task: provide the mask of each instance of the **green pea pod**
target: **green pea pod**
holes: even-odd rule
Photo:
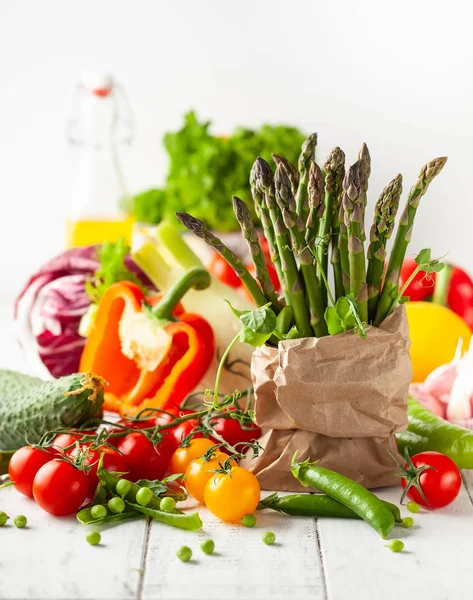
[[[391,510],[378,497],[358,483],[336,472],[317,466],[317,463],[310,463],[309,459],[301,463],[292,462],[291,469],[294,476],[305,486],[317,489],[343,504],[354,512],[374,529],[385,539],[394,526],[395,520]]]
[[[143,518],[142,514],[135,511],[130,511],[117,514],[110,514],[104,517],[97,519],[92,516],[91,512],[91,508],[85,508],[76,515],[79,522],[84,525],[97,524],[105,524],[119,522],[141,518]]]
[[[130,501],[125,500],[127,506],[147,516],[151,517],[155,520],[165,523],[172,526],[187,530],[198,530],[202,528],[202,521],[198,513],[183,514],[178,512],[174,513],[167,513],[163,511],[152,508],[149,506],[143,506],[129,502]]]
[[[268,508],[286,514],[294,516],[303,516],[324,517],[361,519],[361,517],[345,505],[330,497],[324,494],[293,494],[281,497],[276,494],[272,494],[260,502],[258,509],[263,509]],[[391,512],[396,523],[402,523],[400,510],[396,505],[382,500],[385,505]]]
[[[399,451],[403,454],[404,448],[409,446],[411,456],[420,452],[432,450],[442,453],[451,458],[460,469],[473,469],[473,431],[454,425],[437,416],[414,400],[409,397],[408,406],[409,425],[407,430],[396,435]]]

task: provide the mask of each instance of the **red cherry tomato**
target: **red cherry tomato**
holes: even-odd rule
[[[105,446],[100,447],[96,449],[91,448],[90,444],[85,444],[75,448],[68,454],[72,458],[76,458],[80,452],[85,453],[84,465],[90,466],[90,470],[86,472],[89,485],[88,498],[93,499],[99,481],[97,474],[98,465],[102,452],[104,456],[103,461],[104,468],[112,472],[118,472],[123,473],[128,471],[126,460],[120,453]]]
[[[71,450],[76,441],[82,442],[81,441],[85,435],[95,435],[96,431],[90,430],[92,431],[81,431],[65,433],[60,434],[56,436],[52,443],[53,447],[59,451],[68,448]]]
[[[190,419],[187,421],[185,421],[176,427],[173,431],[173,435],[176,445],[176,447],[180,445],[185,438],[190,434],[193,433],[193,439],[194,438],[201,438],[205,436],[200,432],[192,433],[199,425],[197,419]]]
[[[424,500],[416,488],[412,487],[408,490],[407,495],[409,499],[429,509],[434,509],[446,506],[455,500],[459,493],[461,486],[461,475],[455,463],[448,457],[438,452],[432,451],[428,451],[417,454],[411,458],[413,465],[418,468],[429,465],[435,468],[427,469],[419,475],[419,483],[426,500]],[[401,481],[404,490],[406,487],[406,478],[403,477]]]
[[[218,434],[228,443],[233,446],[240,442],[250,442],[261,437],[261,429],[255,424],[246,424],[243,426],[238,420],[233,418],[229,415],[228,417],[217,417],[211,420],[210,423],[217,434]]]
[[[55,459],[48,462],[41,467],[36,474],[33,484],[33,496],[39,506],[48,513],[58,516],[63,516],[75,513],[80,507],[86,499],[88,492],[88,481],[87,476],[83,472],[64,460]]]
[[[124,456],[127,464],[129,475],[126,477],[132,481],[140,479],[147,479],[151,480],[163,478],[168,468],[174,449],[174,443],[170,434],[164,434],[161,442],[155,446],[146,436],[139,432],[133,432],[126,435],[118,444],[118,449]]]
[[[209,265],[208,269],[211,274],[217,279],[227,285],[233,288],[239,288],[242,284],[241,280],[235,272],[221,256],[217,253],[215,253]]]
[[[26,496],[33,498],[33,483],[35,476],[41,467],[55,457],[55,453],[50,450],[43,450],[29,446],[26,446],[16,451],[12,456],[9,464],[8,471],[10,479],[13,483],[17,491]]]
[[[451,309],[465,320],[473,331],[473,282],[467,273],[458,267],[454,267],[452,271],[448,293],[448,304]]]
[[[435,273],[430,273],[428,274],[424,271],[420,271],[414,278],[405,291],[404,296],[410,298],[410,301],[421,301],[433,295],[434,290],[435,280]],[[399,287],[402,288],[417,267],[417,264],[413,258],[409,257],[404,260],[400,274],[400,282]]]
[[[149,428],[153,428],[157,425],[154,418],[148,419],[143,419],[137,420],[122,418],[116,424],[125,426],[130,429],[139,430]],[[108,439],[108,443],[114,446],[118,446],[119,442],[127,435],[127,431],[125,429],[118,427],[113,427],[110,431],[110,433],[117,434],[122,432],[124,435],[115,435]]]

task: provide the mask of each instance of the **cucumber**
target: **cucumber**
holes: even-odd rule
[[[77,373],[48,382],[13,371],[0,370],[0,456],[3,449],[3,462],[8,456],[6,450],[15,450],[27,444],[34,444],[39,442],[44,433],[61,428],[77,428],[89,419],[101,416],[103,401],[103,379],[90,373]]]

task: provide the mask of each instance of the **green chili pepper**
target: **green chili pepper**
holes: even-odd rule
[[[396,435],[398,447],[402,455],[405,447],[409,447],[412,455],[425,451],[433,450],[441,453],[451,458],[460,469],[473,469],[473,431],[454,425],[437,416],[411,398],[408,399],[408,412],[409,424],[407,430]]]
[[[342,503],[353,511],[381,535],[384,540],[394,526],[395,522],[392,512],[384,503],[371,492],[359,484],[347,477],[306,460],[301,463],[292,462],[291,469],[292,473],[303,485],[312,487],[321,491]]]
[[[127,505],[137,511],[153,518],[154,519],[179,528],[189,530],[197,530],[202,528],[202,521],[197,513],[184,514],[179,512],[169,513],[159,510],[151,508],[150,505],[144,506],[126,501]]]
[[[293,494],[281,497],[276,493],[262,500],[258,506],[259,510],[267,508],[286,514],[294,516],[304,516],[325,517],[344,518],[361,519],[361,517],[348,507],[336,500],[324,494]],[[396,523],[402,524],[402,519],[399,507],[387,501],[381,500],[386,507],[390,510]]]

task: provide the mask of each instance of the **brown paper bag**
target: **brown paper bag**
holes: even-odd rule
[[[397,453],[394,434],[407,427],[407,399],[412,373],[409,351],[410,341],[405,307],[401,306],[377,328],[371,326],[367,331],[367,339],[362,339],[353,331],[322,338],[306,338],[280,342],[278,348],[266,346],[258,349],[253,354],[252,371],[255,394],[256,421],[261,427],[271,429],[260,441],[265,450],[258,459],[245,458],[245,466],[256,474],[263,489],[293,491],[308,491],[291,475],[290,466],[295,450],[299,451],[299,459],[320,460],[321,465],[345,475],[370,488],[396,484],[394,474],[399,470],[386,450]]]

